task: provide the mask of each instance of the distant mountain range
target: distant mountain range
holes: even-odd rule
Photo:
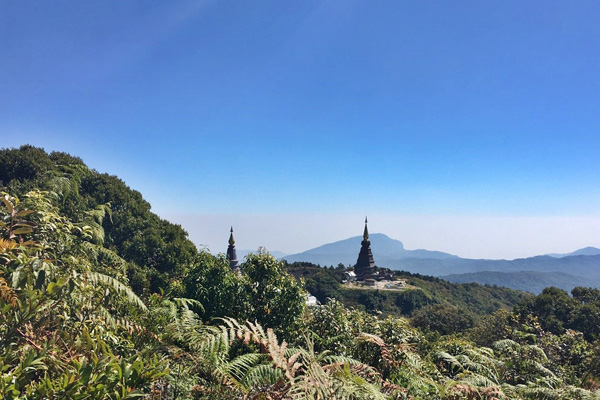
[[[416,250],[407,250],[402,243],[383,234],[370,234],[371,245],[376,265],[393,269],[441,277],[454,282],[478,282],[484,284],[498,285],[537,293],[547,286],[555,286],[568,290],[576,286],[600,287],[600,248],[587,247],[568,254],[555,254],[510,260],[465,259],[448,253],[420,249]],[[304,261],[325,266],[343,264],[347,266],[355,264],[362,239],[362,235],[324,245],[298,254],[288,255],[283,258],[289,262]]]
[[[593,285],[588,278],[560,272],[519,271],[514,272],[484,271],[479,272],[441,276],[441,278],[454,283],[466,283],[475,282],[483,284],[502,286],[525,291],[537,294],[547,287],[553,286],[570,292],[575,286],[594,286],[598,287],[598,278]]]
[[[340,262],[346,266],[354,265],[356,263],[358,254],[363,236],[356,236],[347,239],[327,244],[296,254],[288,255],[283,258],[289,262],[304,261],[325,266],[332,265],[337,266]],[[396,265],[397,261],[411,258],[420,259],[461,259],[457,256],[442,252],[419,249],[415,250],[406,250],[402,242],[391,238],[384,234],[378,233],[370,235],[371,246],[375,259],[377,265],[384,267],[393,268],[389,265]]]

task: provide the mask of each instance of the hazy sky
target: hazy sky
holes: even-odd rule
[[[230,224],[235,226],[239,249],[261,246],[292,253],[361,233],[364,214],[371,215],[371,231],[385,233],[404,242],[407,247],[447,251],[464,257],[513,258],[548,252],[567,252],[583,246],[600,246],[600,5],[596,1],[367,1],[106,1],[0,2],[0,147],[12,147],[27,143],[80,156],[91,168],[117,175],[144,195],[159,215],[183,224],[195,242],[223,252]]]

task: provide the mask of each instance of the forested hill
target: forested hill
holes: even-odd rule
[[[104,218],[102,225],[104,232],[104,246],[114,251],[129,262],[128,271],[129,281],[136,293],[141,293],[146,289],[153,291],[168,287],[169,278],[180,273],[193,262],[197,254],[196,246],[187,238],[187,233],[179,226],[162,219],[150,211],[151,207],[138,191],[131,189],[118,177],[95,171],[88,168],[81,159],[62,152],[53,152],[49,154],[42,149],[31,146],[23,146],[18,149],[4,149],[0,151],[0,187],[5,186],[9,193],[23,193],[35,188],[55,192],[61,194],[60,212],[73,221],[79,221],[86,215],[84,211],[108,205],[111,212],[110,218]]]
[[[378,290],[367,287],[360,289],[342,284],[344,277],[343,268],[325,268],[309,263],[296,262],[287,265],[286,270],[297,278],[305,279],[307,290],[324,304],[328,298],[334,298],[349,306],[362,308],[371,312],[381,312],[385,314],[411,316],[423,308],[425,312],[433,306],[442,306],[448,309],[459,309],[461,314],[471,319],[477,319],[501,309],[508,310],[532,295],[531,294],[499,286],[489,286],[476,283],[452,283],[436,277],[420,275],[402,271],[389,271],[397,279],[404,280],[407,284],[407,289],[402,291]]]

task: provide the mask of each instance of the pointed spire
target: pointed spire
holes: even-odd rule
[[[235,271],[239,271],[240,267],[237,259],[237,255],[235,247],[235,241],[233,235],[233,229],[231,226],[230,232],[229,245],[227,251],[227,256],[229,260],[230,266],[231,269]]]
[[[368,221],[366,216],[365,219],[365,226],[363,235],[363,239],[366,241],[370,240],[369,239],[369,235],[367,225]]]
[[[235,243],[235,241],[233,235],[233,228],[231,227],[230,231],[230,235],[229,242],[227,242],[231,245],[234,245]]]

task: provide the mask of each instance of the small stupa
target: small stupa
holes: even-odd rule
[[[233,271],[238,272],[240,271],[240,268],[235,247],[235,241],[233,235],[233,229],[231,226],[229,241],[229,245],[227,251],[227,258],[229,259],[229,263],[230,267]]]

